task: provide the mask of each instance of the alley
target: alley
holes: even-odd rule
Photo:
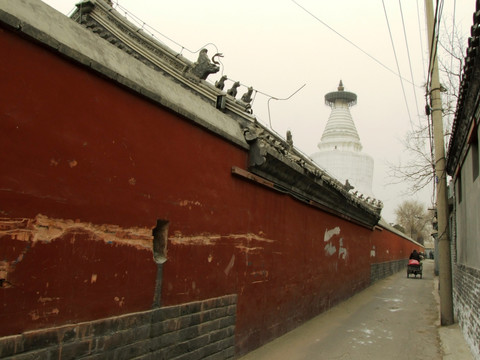
[[[443,359],[438,333],[438,306],[434,294],[433,260],[425,260],[423,267],[423,278],[407,278],[406,271],[402,271],[386,279],[379,281],[364,291],[323,314],[311,320],[300,327],[241,358],[242,360],[281,359],[293,360],[334,359]]]

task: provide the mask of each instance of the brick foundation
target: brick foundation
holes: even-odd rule
[[[470,268],[460,264],[456,264],[454,268],[454,282],[453,293],[455,314],[471,351],[475,358],[480,358],[480,271],[476,269]]]
[[[402,259],[400,260],[390,261],[379,263],[371,264],[371,271],[370,280],[371,284],[377,281],[392,275],[404,269],[408,263],[408,259]]]
[[[21,360],[26,359],[79,359],[83,358],[94,359],[182,359],[186,360],[201,359],[228,359],[234,357],[235,349],[234,339],[237,295],[229,295],[222,297],[125,315],[76,324],[27,332],[17,335],[0,338],[0,358]]]

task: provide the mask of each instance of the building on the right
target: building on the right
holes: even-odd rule
[[[478,140],[480,133],[480,51],[479,46],[480,24],[480,1],[477,1],[473,24],[468,44],[455,116],[447,156],[447,173],[452,177],[453,199],[451,206],[450,224],[452,244],[453,285],[453,298],[455,314],[465,337],[475,358],[480,360],[480,158]]]

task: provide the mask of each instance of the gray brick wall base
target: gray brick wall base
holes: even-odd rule
[[[392,275],[396,273],[405,269],[408,263],[408,259],[402,259],[398,260],[386,262],[371,264],[370,283],[372,284],[377,281]]]
[[[229,295],[222,297],[173,306],[158,308],[152,310],[96,320],[94,321],[37,330],[0,338],[0,358],[20,360],[33,359],[113,359],[117,360],[128,359],[173,359],[177,360],[214,359],[233,359],[235,354],[235,328],[237,295]]]
[[[454,281],[453,292],[454,308],[456,317],[472,353],[476,359],[480,359],[480,270],[472,268],[459,264],[455,264],[454,269]]]

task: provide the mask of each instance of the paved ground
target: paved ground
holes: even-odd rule
[[[450,327],[446,333],[444,327],[439,334],[438,305],[433,270],[433,261],[425,260],[423,267],[423,278],[406,278],[406,270],[378,282],[364,291],[323,314],[313,319],[296,329],[241,358],[241,360],[260,360],[264,359],[287,360],[311,360],[386,359],[472,359],[457,326]],[[443,357],[452,349],[456,349],[452,357]],[[463,357],[457,357],[461,352]]]

